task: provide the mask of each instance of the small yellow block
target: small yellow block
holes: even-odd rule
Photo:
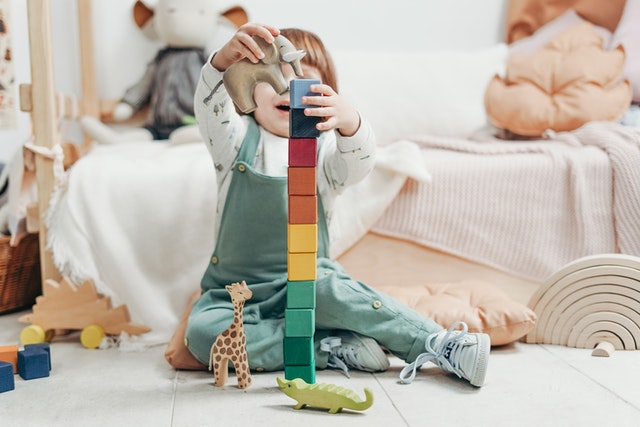
[[[316,280],[317,272],[316,252],[311,253],[288,253],[288,280],[293,281],[297,281]]]
[[[308,253],[313,252],[317,252],[317,224],[288,224],[288,252],[295,253],[300,253],[304,252]]]

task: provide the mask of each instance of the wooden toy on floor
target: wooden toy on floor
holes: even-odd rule
[[[618,350],[640,350],[640,258],[621,254],[604,254],[584,257],[568,264],[551,277],[530,300],[529,307],[535,311],[538,317],[537,325],[526,337],[526,342],[564,345],[570,347],[594,349],[592,356],[609,356],[614,348]]]
[[[23,350],[18,353],[18,372],[21,377],[26,380],[48,377],[50,370],[49,355],[44,349],[38,348],[33,348],[31,349]]]
[[[301,409],[307,406],[329,409],[329,413],[335,414],[344,408],[359,411],[367,410],[373,403],[374,398],[370,389],[364,387],[365,399],[361,399],[356,393],[349,389],[331,384],[309,384],[299,378],[292,380],[286,380],[282,378],[277,378],[278,385],[285,394],[298,402],[294,409]]]
[[[233,321],[229,327],[217,337],[211,348],[210,354],[209,369],[214,371],[214,385],[219,387],[224,385],[227,381],[228,377],[228,365],[230,361],[235,369],[238,383],[237,387],[241,389],[247,388],[251,383],[251,377],[246,350],[246,338],[243,325],[243,309],[246,301],[252,297],[252,292],[247,286],[244,280],[240,283],[234,283],[225,287],[231,297],[234,309],[234,317]]]
[[[19,347],[16,345],[9,345],[7,346],[0,346],[0,361],[3,362],[10,363],[13,367],[14,374],[18,372],[18,355]]]
[[[112,309],[110,297],[99,294],[92,281],[88,280],[79,286],[75,285],[70,278],[65,277],[59,283],[51,279],[46,280],[43,284],[43,295],[37,298],[31,313],[20,317],[19,321],[33,324],[24,328],[20,335],[21,343],[26,344],[43,343],[47,338],[47,332],[57,330],[82,330],[80,340],[86,348],[97,348],[106,334],[115,335],[125,332],[131,335],[139,335],[149,331],[147,327],[130,323],[130,316],[127,308],[124,304]]]
[[[0,393],[16,389],[14,376],[18,373],[23,380],[29,380],[48,377],[51,370],[51,365],[50,348],[48,343],[35,344],[25,345],[23,351],[16,345],[0,347]]]
[[[14,368],[12,364],[4,361],[0,361],[0,393],[1,393],[15,389]]]

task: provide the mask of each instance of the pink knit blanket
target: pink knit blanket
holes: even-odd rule
[[[640,130],[604,122],[592,122],[575,131],[557,134],[546,140],[528,141],[505,141],[489,138],[466,140],[429,136],[411,138],[421,146],[424,159],[433,178],[432,183],[419,183],[409,179],[398,196],[373,228],[374,232],[407,240],[482,263],[525,278],[541,281],[570,261],[586,255],[618,252],[640,256]]]

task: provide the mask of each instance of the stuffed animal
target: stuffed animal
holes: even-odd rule
[[[122,98],[112,111],[113,120],[117,122],[126,121],[143,108],[148,107],[148,113],[143,127],[121,132],[116,131],[93,117],[86,116],[81,119],[81,126],[86,133],[99,143],[111,143],[138,140],[169,140],[176,143],[202,140],[196,125],[186,125],[193,114],[193,98],[200,71],[208,56],[207,50],[221,27],[232,27],[233,31],[247,21],[247,14],[239,5],[221,13],[215,0],[158,0],[154,9],[138,0],[133,7],[133,17],[138,27],[149,37],[156,36],[166,44],[148,65],[146,71],[139,81],[127,89]]]

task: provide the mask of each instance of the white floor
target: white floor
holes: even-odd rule
[[[0,426],[222,426],[265,425],[402,426],[640,426],[640,351],[616,351],[611,358],[592,357],[589,350],[519,343],[503,348],[492,349],[486,385],[480,390],[432,366],[424,366],[412,385],[402,385],[396,380],[403,363],[393,357],[391,369],[381,374],[353,373],[350,380],[335,370],[317,371],[317,382],[336,384],[351,389],[363,397],[363,387],[371,388],[375,397],[374,405],[364,412],[344,411],[337,414],[315,409],[294,410],[294,401],[278,390],[275,378],[283,373],[253,373],[253,386],[243,391],[238,389],[232,372],[226,387],[213,387],[212,375],[207,372],[176,372],[163,360],[164,347],[157,347],[141,352],[124,352],[117,350],[88,350],[82,347],[76,334],[56,339],[51,345],[52,369],[50,377],[26,381],[15,375],[15,390],[0,394]],[[19,313],[0,316],[0,345],[16,344],[23,325],[17,321]]]

